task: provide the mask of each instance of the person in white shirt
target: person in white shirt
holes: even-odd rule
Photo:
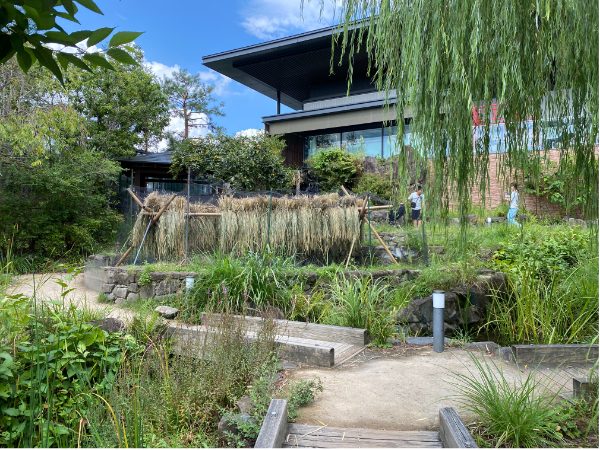
[[[516,221],[516,217],[518,212],[519,204],[519,198],[518,185],[514,181],[511,185],[511,189],[509,209],[507,216],[507,220],[509,224],[519,226],[521,225]]]
[[[422,187],[418,184],[416,191],[411,193],[408,199],[411,205],[413,225],[417,228],[422,222],[422,216],[423,196]]]

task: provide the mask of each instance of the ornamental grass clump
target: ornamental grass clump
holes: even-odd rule
[[[469,374],[453,374],[454,386],[457,390],[459,403],[476,418],[478,431],[485,440],[497,447],[509,447],[524,448],[554,446],[562,440],[559,423],[559,412],[555,394],[551,394],[530,372],[522,382],[514,382],[507,379],[501,370],[492,362],[491,364],[471,354],[471,360],[475,367],[474,371],[469,370]]]

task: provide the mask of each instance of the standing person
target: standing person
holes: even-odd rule
[[[421,185],[418,185],[416,191],[411,193],[408,199],[411,205],[413,225],[417,228],[422,222],[422,214],[423,198],[423,194]]]
[[[520,224],[516,221],[516,217],[518,212],[519,204],[519,197],[518,186],[516,182],[511,183],[511,188],[509,210],[507,216],[507,220],[509,224],[514,225],[520,226]]]

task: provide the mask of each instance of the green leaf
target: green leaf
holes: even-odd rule
[[[86,53],[82,58],[89,62],[94,66],[101,67],[111,70],[114,70],[114,66],[107,61],[103,56],[98,53]]]
[[[42,66],[50,70],[61,83],[62,85],[64,82],[62,72],[59,66],[53,56],[52,51],[42,46],[39,46],[32,49],[32,50],[38,61]]]
[[[32,57],[28,51],[24,49],[23,49],[17,53],[17,61],[23,72],[27,73],[29,70],[33,62],[33,58]]]
[[[97,13],[103,15],[103,13],[93,0],[74,0],[78,3],[92,11]]]
[[[15,51],[13,47],[9,36],[4,34],[0,34],[0,63],[4,62],[14,55]]]
[[[80,23],[78,19],[72,15],[66,12],[57,12],[57,16],[69,21],[74,22],[79,24]]]
[[[90,30],[82,30],[71,33],[69,36],[72,39],[74,44],[81,42],[89,38],[93,32]]]
[[[79,58],[73,54],[67,53],[58,53],[57,58],[61,65],[66,68],[69,63],[73,65],[89,72],[92,72],[92,69]]]
[[[121,63],[131,65],[137,65],[137,61],[126,51],[122,49],[118,48],[109,48],[106,53],[112,58]]]
[[[144,33],[142,32],[122,31],[124,32],[119,32],[114,35],[111,39],[109,43],[109,47],[114,47],[132,42],[141,35]]]
[[[49,31],[45,33],[47,40],[47,42],[51,42],[66,45],[72,45],[76,43],[69,35],[63,32],[57,31]]]
[[[78,7],[74,4],[73,0],[63,0],[62,3],[64,7],[71,16],[74,17],[78,11]]]
[[[115,28],[106,27],[95,30],[88,39],[88,43],[87,41],[88,46],[92,46],[97,44],[102,41],[110,35],[114,29]]]
[[[20,411],[18,409],[14,408],[6,408],[2,409],[2,412],[8,416],[15,417],[19,416],[20,415]]]

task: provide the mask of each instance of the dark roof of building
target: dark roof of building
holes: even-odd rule
[[[172,160],[172,151],[164,151],[166,152],[146,153],[140,153],[133,157],[129,158],[120,158],[119,161],[126,163],[151,164],[164,165],[170,165]]]
[[[257,91],[273,99],[277,99],[277,93],[279,89],[282,103],[294,109],[301,109],[306,100],[315,98],[319,94],[310,90],[315,86],[325,87],[334,85],[346,87],[348,70],[346,61],[335,69],[335,73],[331,74],[330,69],[332,36],[339,28],[334,26],[236,49],[209,55],[202,57],[204,65]],[[372,88],[367,74],[368,57],[365,51],[355,54],[354,61],[353,86],[364,90]],[[336,51],[335,57],[339,58],[339,51]]]

